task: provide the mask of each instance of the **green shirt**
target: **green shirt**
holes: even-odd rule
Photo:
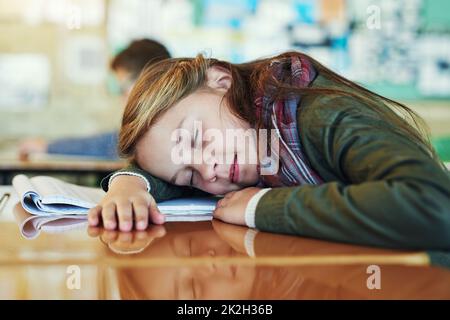
[[[259,230],[318,238],[327,240],[395,248],[426,249],[450,249],[450,176],[439,163],[424,152],[406,136],[398,133],[376,113],[355,98],[335,95],[305,96],[298,108],[297,119],[303,151],[311,166],[326,182],[321,185],[309,185],[275,188],[266,193],[259,201],[255,213],[256,226]],[[149,179],[152,194],[157,201],[183,196],[193,195],[194,189],[175,186],[156,178],[133,165],[123,170],[140,173]],[[312,83],[312,87],[343,88],[320,75]],[[102,181],[102,187],[107,190],[108,177]],[[380,100],[380,109],[386,107]]]

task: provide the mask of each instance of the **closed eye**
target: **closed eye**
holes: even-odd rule
[[[199,130],[196,128],[194,135],[194,137],[192,141],[191,146],[193,148],[195,148],[197,144],[197,139]]]
[[[189,184],[189,186],[193,186],[193,182],[194,170],[191,170],[191,176]]]
[[[197,127],[195,130],[194,137],[192,141],[192,148],[195,148],[196,146],[198,135],[199,131]],[[194,170],[191,170],[191,175],[189,183],[189,186],[193,187],[193,182]]]

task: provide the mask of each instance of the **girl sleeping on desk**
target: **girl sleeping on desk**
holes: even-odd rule
[[[164,60],[146,68],[140,76],[130,95],[123,117],[119,138],[119,152],[130,161],[130,166],[105,178],[101,185],[107,193],[101,203],[89,212],[89,222],[93,227],[102,222],[106,229],[145,230],[149,223],[162,224],[165,218],[157,210],[156,201],[204,193],[225,195],[214,212],[214,217],[223,221],[267,231],[359,244],[398,248],[431,249],[450,249],[450,177],[437,157],[424,132],[424,123],[414,112],[404,105],[374,93],[331,71],[307,55],[297,52],[288,52],[271,58],[238,64],[202,57]]]

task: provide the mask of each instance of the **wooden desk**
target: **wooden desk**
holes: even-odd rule
[[[16,158],[0,158],[0,185],[6,185],[11,184],[11,181],[14,175],[21,173],[28,174],[41,174],[45,175],[52,174],[60,174],[69,175],[78,178],[84,175],[91,174],[100,178],[125,166],[125,161],[111,161],[95,159],[68,157],[43,157],[41,158],[34,158],[29,160],[23,161]]]
[[[431,265],[427,254],[423,252],[405,252],[327,242],[318,240],[264,233],[255,233],[246,228],[218,222],[180,223],[169,223],[164,226],[154,226],[143,232],[119,233],[99,229],[79,230],[58,234],[42,234],[34,240],[26,240],[21,237],[10,212],[4,212],[0,217],[0,299],[220,299],[443,299],[450,299],[450,269]],[[379,265],[381,289],[367,289],[368,269],[372,265]],[[80,289],[73,288],[73,270],[79,270]],[[19,205],[13,210],[22,210]]]

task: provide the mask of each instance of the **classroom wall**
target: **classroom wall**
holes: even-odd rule
[[[450,10],[450,2],[441,0],[401,0],[397,1],[373,0],[227,0],[26,0],[14,1],[0,0],[0,148],[26,136],[42,136],[48,138],[85,135],[118,127],[123,103],[117,93],[117,87],[107,68],[110,58],[135,38],[152,37],[165,43],[174,56],[192,56],[199,52],[236,62],[240,62],[292,49],[308,52],[331,68],[388,96],[405,102],[416,110],[427,120],[434,136],[450,135],[450,88],[450,55],[450,18],[444,13]],[[377,7],[380,14],[380,28],[377,29]],[[430,86],[430,81],[441,85]]]
[[[13,2],[0,0],[0,69],[2,57],[11,56],[23,57],[29,54],[45,58],[48,65],[48,75],[50,79],[43,103],[34,104],[16,103],[10,106],[0,102],[0,143],[16,138],[35,135],[51,138],[72,135],[81,135],[104,131],[118,126],[121,112],[121,102],[118,97],[107,91],[107,72],[110,56],[105,39],[106,27],[104,21],[95,26],[85,26],[79,29],[69,29],[66,24],[49,21],[44,18],[38,22],[25,21],[24,15],[33,4],[41,1],[17,1]],[[103,74],[99,81],[77,81],[68,74],[68,66],[74,63],[74,58],[67,53],[73,43],[82,39],[94,39],[101,48],[98,61]],[[12,79],[16,81],[16,74],[27,74],[37,82],[44,82],[47,77],[42,74],[34,74],[35,69],[28,70],[25,63],[22,67],[19,62],[14,74],[9,73],[0,77],[3,85],[0,89],[0,97],[8,93],[4,86]],[[24,87],[23,94],[27,94]]]

